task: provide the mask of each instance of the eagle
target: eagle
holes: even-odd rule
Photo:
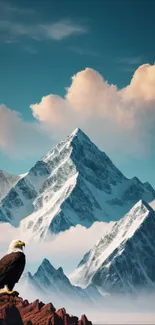
[[[19,280],[23,272],[25,266],[26,260],[25,255],[23,251],[23,247],[25,247],[25,243],[23,241],[19,240],[13,240],[9,246],[8,252],[7,253],[0,261],[0,294],[3,293],[10,294],[14,293],[13,289],[15,285]]]

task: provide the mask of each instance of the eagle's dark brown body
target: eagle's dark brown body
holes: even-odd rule
[[[0,261],[0,289],[2,288],[6,285],[8,286],[9,290],[12,290],[16,282],[17,283],[18,282],[20,277],[23,272],[25,265],[26,260],[25,259],[25,254],[21,252],[12,252],[12,253],[5,255]]]

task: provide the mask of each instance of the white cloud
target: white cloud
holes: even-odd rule
[[[60,41],[60,40],[64,39],[73,35],[78,35],[88,33],[88,27],[77,23],[75,23],[71,20],[67,19],[65,20],[60,20],[54,23],[41,23],[43,24],[37,23],[24,23],[8,20],[1,20],[0,23],[0,33],[1,35],[5,34],[5,35],[9,40],[12,39],[18,39],[21,37],[26,37],[37,41],[50,40]]]
[[[131,81],[130,85],[126,87],[127,88],[123,90],[124,94],[124,99],[128,100],[128,99],[132,100],[133,105],[134,104],[133,100],[134,100],[136,101],[135,105],[145,105],[145,109],[155,109],[155,64],[153,65],[147,64],[143,64],[136,70]],[[142,107],[138,107],[139,110]]]
[[[130,154],[135,155],[139,154],[142,155],[150,152],[154,147],[155,134],[154,130],[155,116],[155,65],[144,64],[138,68],[134,74],[130,84],[122,90],[118,90],[116,86],[108,84],[98,72],[89,68],[79,72],[73,77],[70,87],[66,89],[66,94],[64,98],[53,94],[43,97],[40,102],[30,106],[34,117],[44,124],[48,129],[52,128],[61,137],[68,133],[77,126],[82,128],[97,144],[102,146],[106,152],[115,151],[120,154],[123,152],[124,156]]]
[[[8,154],[11,158],[17,157],[23,159],[26,157],[43,154],[44,150],[49,149],[50,140],[44,132],[39,124],[35,122],[30,123],[23,120],[20,114],[15,111],[13,111],[2,104],[0,104],[0,148],[4,153]]]
[[[75,35],[85,34],[89,32],[89,28],[84,23],[73,20],[69,18],[63,18],[56,21],[52,20],[48,21],[42,21],[39,16],[37,11],[33,9],[26,6],[16,6],[10,1],[0,0],[0,39],[6,43],[17,42],[21,40],[28,39],[37,41],[52,40],[59,41],[69,37]]]
[[[84,34],[88,32],[88,28],[85,26],[84,26],[74,23],[70,20],[61,20],[53,24],[41,25],[41,27],[43,30],[45,37],[49,39],[60,40],[64,38],[68,37],[72,35]]]
[[[32,242],[27,234],[22,232],[20,229],[12,227],[9,223],[0,224],[0,231],[1,235],[0,240],[0,252],[1,256],[6,252],[9,244],[11,240],[18,238],[26,242],[26,246],[25,251],[27,258],[27,268],[33,271],[42,261],[44,257],[48,258],[55,267],[62,266],[66,272],[71,272],[77,265],[85,253],[91,249],[97,241],[113,223],[108,224],[104,222],[95,222],[90,228],[86,228],[80,225],[72,227],[68,230],[57,235],[51,236],[48,241],[44,242]],[[79,238],[83,238],[83,240],[79,240]]]
[[[84,130],[99,147],[103,148],[106,153],[115,157],[115,161],[126,160],[131,156],[135,158],[145,156],[155,151],[154,143],[155,139],[154,125],[155,121],[155,65],[146,64],[141,66],[136,70],[130,83],[128,86],[120,90],[114,85],[109,84],[97,71],[87,68],[73,76],[70,87],[66,88],[66,94],[64,98],[58,95],[51,94],[43,97],[40,102],[30,105],[35,121],[31,123],[25,122],[19,114],[11,110],[4,105],[0,105],[0,125],[1,129],[0,140],[0,149],[12,155],[19,155],[19,157],[29,155],[42,154],[55,143],[61,140],[75,128],[79,127]]]

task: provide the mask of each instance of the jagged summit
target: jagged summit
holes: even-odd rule
[[[47,258],[44,258],[42,262],[38,268],[38,269],[35,275],[36,277],[37,272],[48,272],[50,275],[55,274],[64,274],[63,269],[64,268],[60,267],[57,269],[54,267],[53,266]]]
[[[142,287],[149,286],[155,286],[155,253],[154,249],[155,241],[155,213],[151,207],[141,199],[121,220],[117,221],[111,229],[97,243],[92,249],[91,251],[86,254],[75,271],[70,278],[73,283],[86,286],[91,283],[100,287],[104,290],[109,292],[114,291],[124,292],[129,291],[133,292]]]
[[[142,210],[142,209],[150,212],[154,212],[154,210],[152,208],[145,200],[142,199],[138,201],[137,204],[135,204],[133,208],[130,210],[132,211],[136,210],[138,208]]]
[[[47,258],[44,258],[41,264],[42,265],[47,266],[51,265],[51,264]]]
[[[28,276],[26,274],[22,278],[19,285],[18,289],[22,295],[25,293],[25,288],[29,292],[30,296],[35,298],[36,293],[37,291],[37,296],[40,299],[48,301],[50,297],[56,306],[57,305],[61,304],[65,299],[66,305],[72,305],[76,307],[81,306],[85,303],[91,306],[93,302],[96,295],[102,299],[102,297],[96,289],[92,286],[91,290],[84,290],[71,284],[68,278],[63,271],[62,267],[55,269],[47,259],[44,259],[33,276],[32,275]]]
[[[77,128],[68,136],[68,140],[69,139],[73,140],[70,142],[76,141],[78,138],[78,141],[83,142],[87,142],[92,143],[92,142],[88,136],[79,128]],[[95,145],[94,142],[93,145]]]
[[[63,151],[66,150],[66,151],[70,149],[70,156],[72,153],[72,151],[75,143],[78,141],[79,145],[83,145],[87,143],[87,145],[92,143],[90,139],[80,128],[77,128],[63,140],[58,143],[55,147],[48,151],[46,155],[42,157],[41,161],[47,162],[52,158],[55,153],[60,153],[63,149]],[[92,145],[95,146],[95,144]]]
[[[79,129],[75,129],[71,134],[52,149],[40,160],[36,163],[24,177],[18,181],[5,197],[0,208],[0,222],[9,222],[14,226],[20,226],[23,231],[28,233],[30,237],[36,240],[44,239],[48,237],[50,233],[58,233],[78,224],[89,227],[96,221],[104,221],[119,220],[138,200],[143,199],[147,202],[152,202],[155,198],[155,191],[146,184],[143,184],[138,178],[127,179],[115,166],[105,153],[98,149],[96,145]]]
[[[28,271],[27,273],[27,277],[33,278],[32,277],[32,276],[31,272]]]
[[[38,268],[38,269],[35,275],[36,276],[39,274],[46,272],[45,271],[51,274],[55,273],[56,271],[56,269],[55,269],[47,258],[44,258],[42,262]]]
[[[23,279],[29,281],[31,281],[33,278],[32,274],[30,274],[32,273],[28,271],[26,272],[25,272],[22,278]]]
[[[81,137],[88,138],[86,134],[79,128],[77,128],[69,135],[72,137],[80,137],[83,138]]]

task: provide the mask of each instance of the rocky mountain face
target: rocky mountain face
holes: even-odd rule
[[[100,151],[80,129],[76,129],[75,131],[51,150],[39,161],[32,168],[26,176],[19,180],[16,184],[5,197],[0,207],[0,222],[9,222],[16,227],[20,225],[21,229],[36,240],[45,239],[49,233],[58,233],[78,224],[89,227],[96,221],[104,221],[119,220],[138,200],[143,199],[148,202],[153,201],[155,197],[155,192],[149,183],[143,183],[137,178],[127,179],[114,165],[104,152]]]
[[[3,198],[7,195],[13,186],[18,182],[21,177],[20,175],[18,176],[19,175],[14,175],[10,174],[7,172],[0,170],[0,202],[1,202]]]
[[[96,303],[96,299],[101,301],[102,297],[95,287],[95,286],[91,285],[85,290],[71,284],[68,278],[64,273],[62,268],[55,269],[47,259],[44,259],[40,266],[39,266],[37,271],[33,276],[29,271],[24,275],[20,281],[19,285],[16,286],[17,290],[24,296],[27,291],[32,300],[38,297],[46,302],[52,299],[53,303],[58,306],[62,304],[65,299],[65,304],[69,309],[69,306],[74,308],[77,306],[81,307],[84,303],[86,307],[87,306],[92,306]]]
[[[66,312],[65,308],[63,308],[56,310],[52,303],[45,304],[41,302],[37,299],[33,303],[29,303],[28,300],[24,300],[16,296],[0,295],[0,325],[92,325],[85,315],[82,315],[80,320],[77,316],[70,315]]]
[[[145,202],[141,200],[120,220],[115,223],[110,231],[108,231],[84,257],[75,271],[70,278],[71,282],[79,285],[86,286],[91,283],[95,285],[102,293],[111,292],[119,293],[138,292],[144,289],[155,290],[155,211]]]

